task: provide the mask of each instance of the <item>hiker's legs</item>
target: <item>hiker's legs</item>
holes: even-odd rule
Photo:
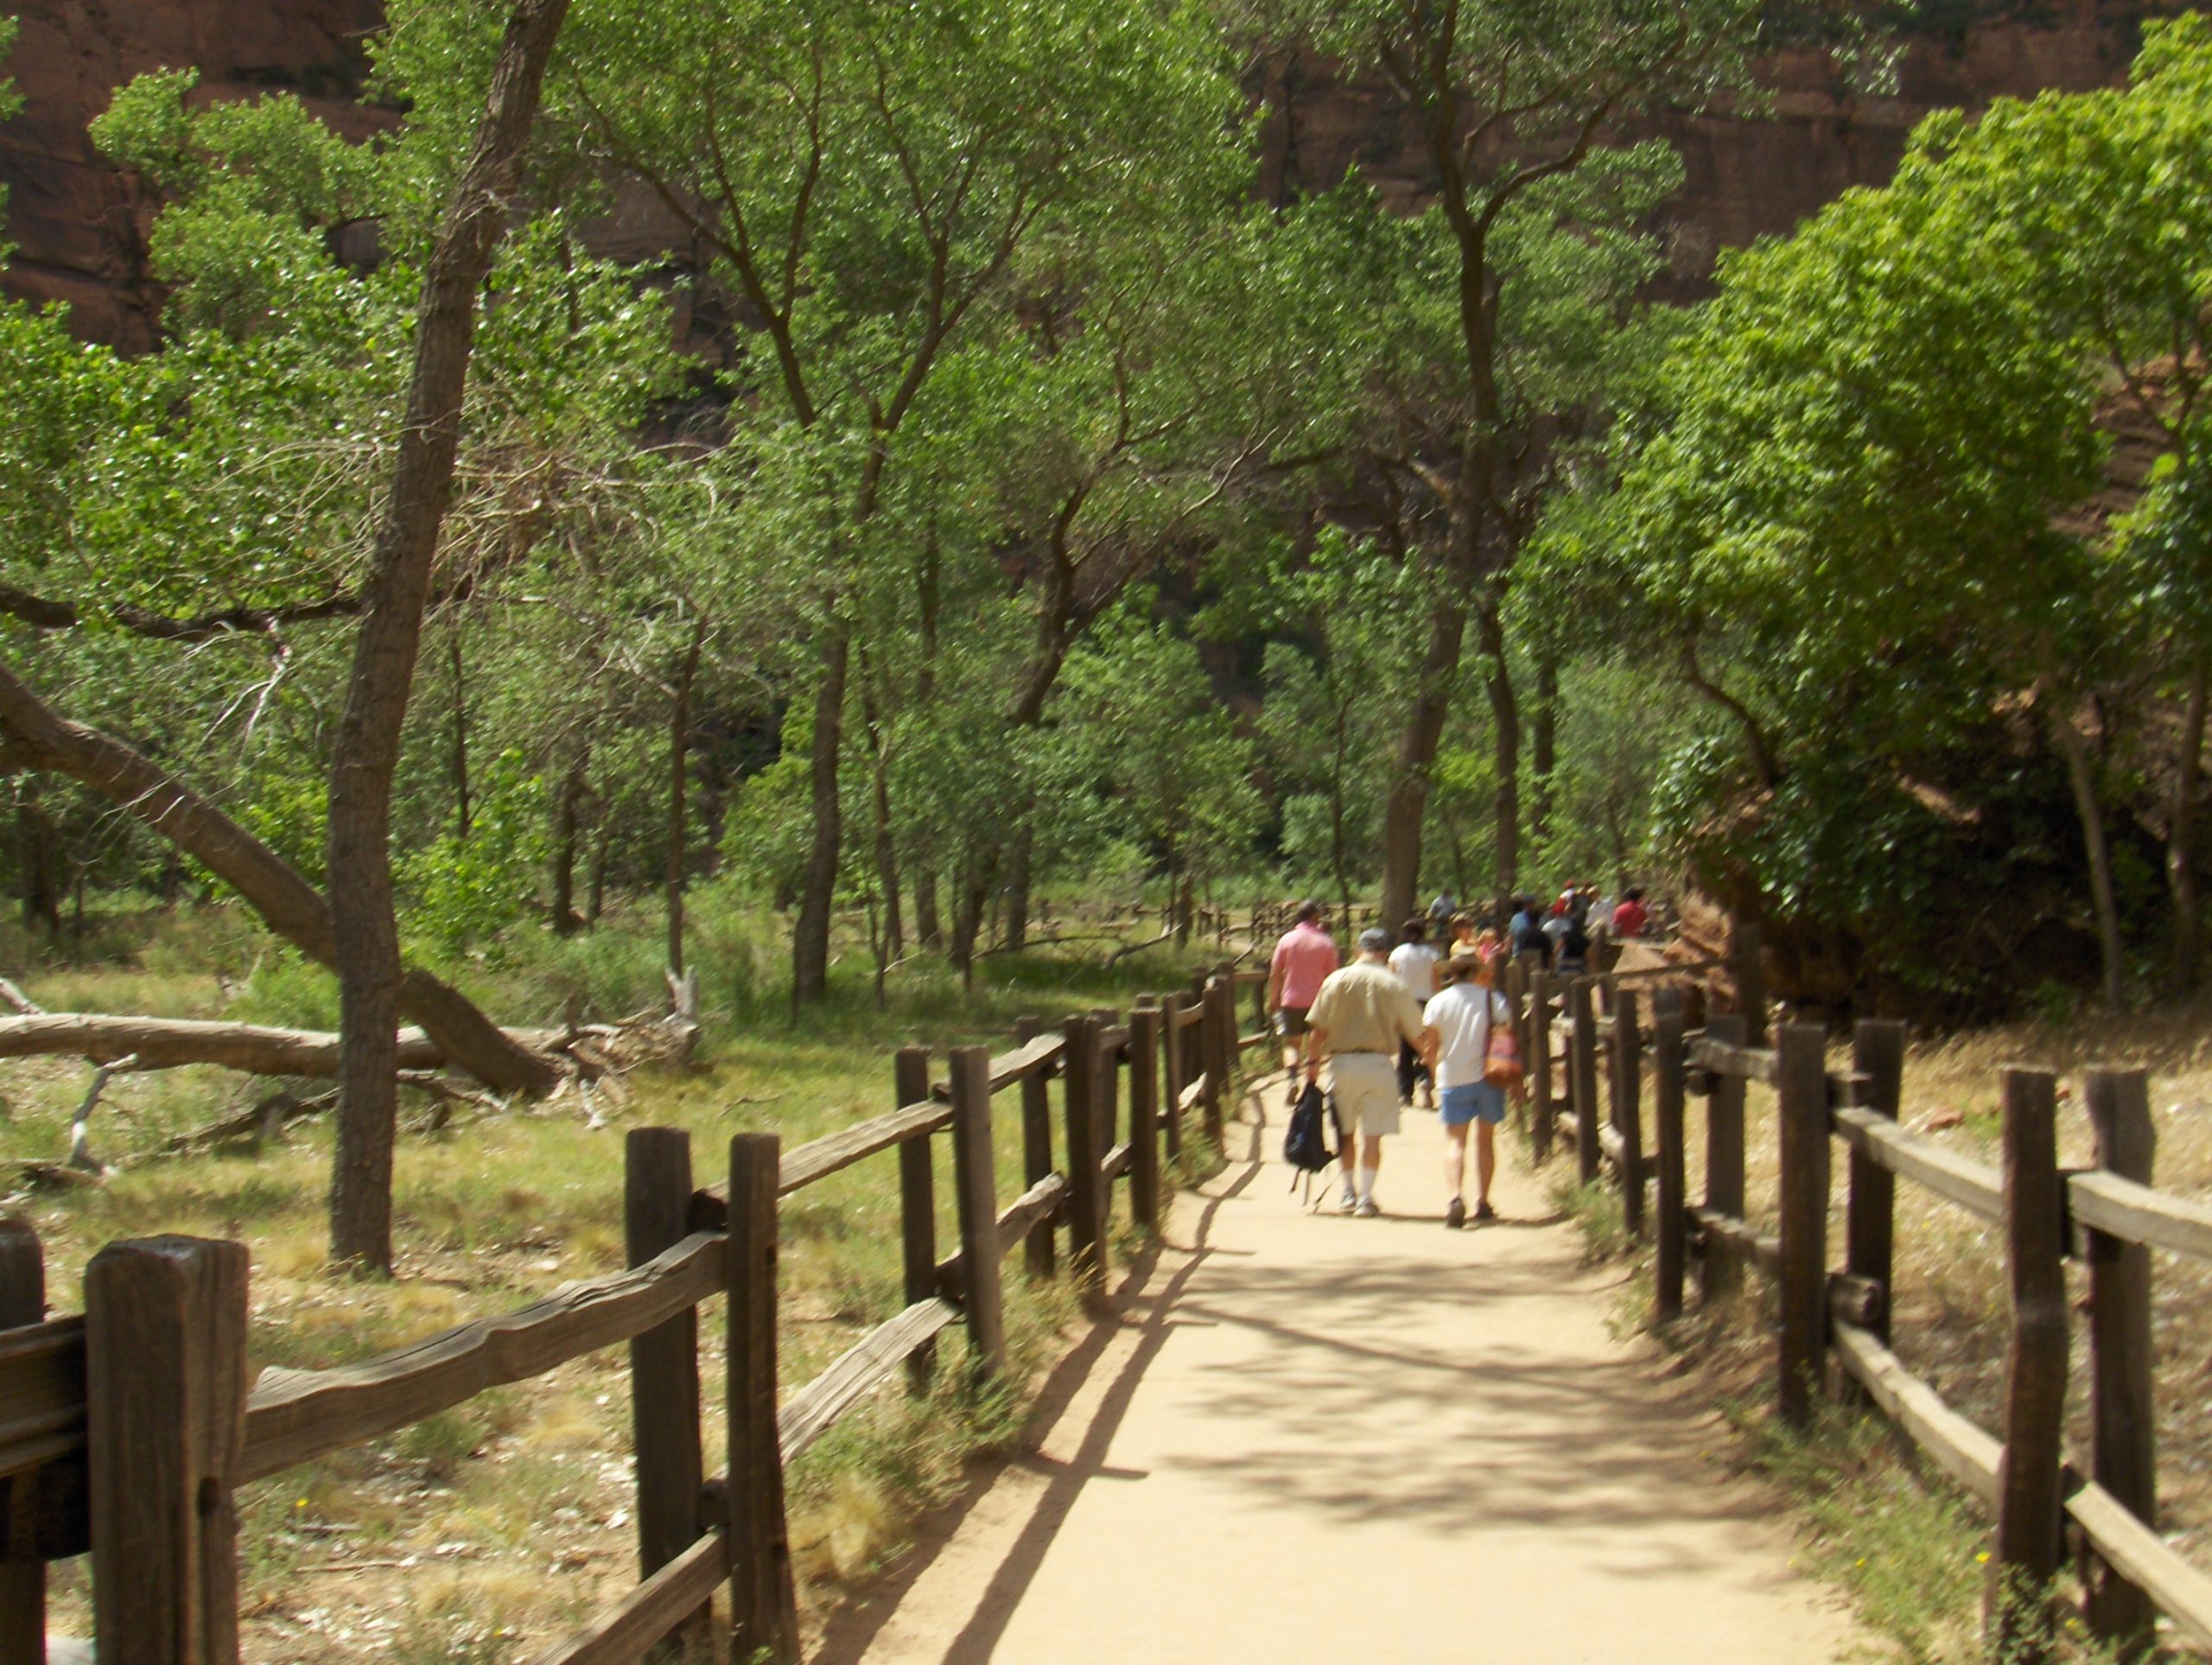
[[[1446,1142],[1443,1160],[1447,1203],[1462,1198],[1466,1148],[1466,1124],[1445,1126]],[[1484,1194],[1486,1194],[1486,1168]]]
[[[1414,1049],[1409,1045],[1402,1041],[1399,1047],[1397,1060],[1397,1085],[1401,1104],[1408,1106],[1412,1105],[1417,1074],[1417,1061]]]
[[[1362,1144],[1359,1183],[1359,1195],[1362,1200],[1371,1200],[1382,1157],[1383,1137],[1377,1134],[1364,1136]]]
[[[1477,1147],[1478,1204],[1488,1204],[1496,1164],[1495,1143],[1496,1124],[1487,1120],[1478,1121]],[[1464,1158],[1464,1129],[1461,1129],[1461,1153]],[[1459,1194],[1455,1178],[1454,1194]]]

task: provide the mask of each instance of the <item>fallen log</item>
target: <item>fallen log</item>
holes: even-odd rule
[[[331,1077],[337,1070],[338,1037],[333,1033],[288,1029],[217,1020],[167,1020],[66,1013],[0,1019],[0,1058],[40,1056],[76,1057],[103,1065],[136,1056],[137,1068],[155,1069],[206,1064],[272,1076]],[[410,1028],[399,1033],[402,1067],[429,1069],[444,1062],[442,1052],[421,1030]]]
[[[327,899],[298,871],[210,802],[124,742],[94,728],[62,718],[5,665],[0,664],[0,767],[49,771],[67,775],[137,819],[226,881],[275,932],[324,965],[335,965],[336,943]],[[496,1026],[462,995],[419,967],[404,968],[399,994],[400,1012],[437,1038],[444,1056],[494,1089],[543,1096],[563,1077],[559,1064]]]

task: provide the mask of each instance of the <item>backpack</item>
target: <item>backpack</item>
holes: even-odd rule
[[[1310,1176],[1326,1168],[1335,1157],[1329,1147],[1325,1128],[1331,1117],[1325,1096],[1317,1084],[1307,1082],[1292,1114],[1283,1145],[1284,1160],[1294,1169],[1291,1187],[1295,1190],[1300,1172]]]

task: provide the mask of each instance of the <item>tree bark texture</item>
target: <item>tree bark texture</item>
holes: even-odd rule
[[[2208,673],[2212,671],[2212,660],[2201,651],[2192,664],[2168,829],[2167,867],[2173,933],[2166,981],[2169,995],[2179,1000],[2194,988],[2202,949],[2201,906],[2195,871],[2194,835],[2202,782],[2202,756],[2207,725]]]
[[[1478,613],[1478,641],[1485,660],[1485,684],[1494,726],[1496,869],[1499,913],[1510,915],[1510,899],[1517,891],[1520,842],[1520,778],[1521,727],[1517,699],[1506,656],[1499,595],[1486,596]]]
[[[842,626],[835,626],[824,645],[822,680],[817,689],[811,751],[810,806],[812,834],[793,942],[793,1008],[826,995],[831,920],[842,840],[841,807],[838,779],[849,644]]]
[[[327,838],[330,914],[340,995],[340,1096],[331,1198],[333,1258],[381,1273],[391,1268],[391,1178],[397,1106],[394,1039],[401,974],[388,835],[392,782],[417,658],[431,570],[451,493],[479,294],[507,224],[548,62],[568,9],[568,0],[518,0],[509,16],[475,139],[425,268],[409,391],[394,473],[378,523],[349,687],[333,760]]]
[[[1452,683],[1457,672],[1465,628],[1465,606],[1454,595],[1440,596],[1433,613],[1411,709],[1402,728],[1384,810],[1382,835],[1383,865],[1382,912],[1385,920],[1408,918],[1415,912],[1420,875],[1422,826],[1433,764],[1450,711]]]
[[[696,620],[674,683],[669,730],[668,817],[666,833],[665,887],[667,969],[679,978],[685,970],[684,944],[689,766],[694,690],[708,626],[704,617]]]
[[[1532,787],[1529,819],[1529,836],[1540,847],[1548,840],[1556,802],[1556,736],[1559,701],[1559,674],[1556,662],[1546,656],[1535,666],[1535,697],[1529,721]]]
[[[127,745],[98,730],[60,718],[4,666],[0,666],[0,763],[64,773],[130,814],[175,846],[199,861],[239,894],[271,930],[321,964],[335,963],[335,938],[326,900],[298,872],[209,803]],[[460,993],[420,969],[408,969],[399,986],[399,1012],[428,1032],[448,1060],[496,1089],[543,1095],[562,1079],[557,1065],[503,1033]]]
[[[574,934],[582,923],[575,907],[575,871],[582,823],[582,805],[588,791],[581,758],[570,761],[556,793],[552,859],[552,902],[550,921],[555,935],[564,937]]]
[[[2069,714],[2055,710],[2050,714],[2054,739],[2064,761],[2082,832],[2102,967],[2102,994],[2109,1008],[2116,1013],[2125,1009],[2124,961],[2108,844],[2088,747]]]

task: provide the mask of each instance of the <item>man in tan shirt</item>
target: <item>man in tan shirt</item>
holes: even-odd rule
[[[1376,927],[1361,935],[1357,961],[1326,977],[1306,1014],[1306,1069],[1308,1080],[1317,1080],[1325,1057],[1330,1064],[1329,1090],[1340,1124],[1344,1189],[1339,1208],[1364,1218],[1380,1214],[1373,1197],[1383,1137],[1400,1129],[1395,1064],[1401,1043],[1419,1044],[1422,1031],[1421,1007],[1389,963],[1392,933]]]

